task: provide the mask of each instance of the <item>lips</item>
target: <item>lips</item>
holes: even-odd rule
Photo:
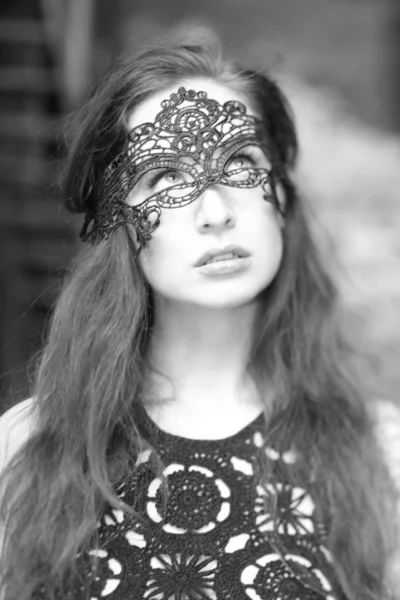
[[[220,257],[222,261],[223,255],[227,255],[227,258],[243,258],[247,257],[251,254],[242,247],[237,245],[230,245],[223,248],[213,248],[209,250],[201,256],[194,266],[197,267],[202,266],[211,261]]]

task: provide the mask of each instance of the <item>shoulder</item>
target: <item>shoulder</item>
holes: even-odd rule
[[[398,526],[400,526],[400,406],[388,400],[380,400],[373,406],[372,416],[375,434],[378,444],[381,449],[389,471],[397,492],[397,502]],[[400,547],[393,555],[388,566],[388,576],[395,593],[400,589],[399,569],[400,561]]]
[[[383,400],[376,403],[373,409],[372,416],[374,425],[374,429],[377,441],[382,450],[392,476],[399,489],[400,489],[400,407],[389,401]]]
[[[20,402],[5,412],[0,418],[0,473],[14,454],[17,452],[28,439],[33,431],[35,426],[35,412],[36,402],[35,398],[29,398]]]

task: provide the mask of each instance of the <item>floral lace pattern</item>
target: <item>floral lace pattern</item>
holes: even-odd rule
[[[139,249],[145,247],[159,224],[162,210],[186,206],[200,196],[208,186],[217,183],[226,186],[246,189],[260,187],[263,192],[263,199],[271,203],[281,212],[275,189],[275,182],[279,169],[278,161],[274,159],[258,119],[248,113],[245,105],[237,101],[229,101],[221,105],[201,91],[189,90],[182,87],[161,102],[161,109],[154,121],[139,125],[130,131],[127,146],[111,163],[106,169],[99,187],[99,199],[94,213],[88,213],[80,234],[81,240],[93,242],[98,238],[107,239],[112,231],[122,223],[130,223],[135,227]],[[144,200],[133,206],[126,203],[127,196],[134,191],[142,176],[156,169],[171,169],[180,175],[178,183],[153,193],[149,192]],[[226,167],[235,152],[249,145],[259,147],[274,167],[247,166],[227,171]]]
[[[101,600],[345,600],[337,585],[329,552],[324,546],[325,529],[318,517],[314,502],[307,490],[289,485],[283,475],[296,466],[296,454],[291,450],[281,454],[263,443],[263,418],[262,414],[237,434],[226,439],[205,441],[187,439],[162,432],[146,415],[141,426],[144,433],[157,432],[157,450],[165,464],[164,476],[168,482],[169,495],[165,506],[161,495],[162,483],[151,468],[150,450],[139,455],[138,469],[130,480],[124,480],[116,488],[117,494],[142,515],[140,520],[113,508],[108,508],[99,522],[101,547],[90,552],[99,559],[99,566],[88,597],[78,588],[71,597]],[[265,452],[276,468],[268,484],[263,486],[255,478],[257,452]],[[266,498],[272,501],[276,508],[275,520],[268,512]]]

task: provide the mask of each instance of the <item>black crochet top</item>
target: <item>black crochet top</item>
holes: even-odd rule
[[[151,465],[151,451],[147,450],[139,455],[139,469],[131,478],[118,484],[116,492],[142,516],[140,520],[113,508],[107,509],[99,522],[100,547],[89,552],[100,559],[97,574],[90,586],[89,595],[78,589],[69,597],[96,600],[342,600],[344,596],[335,582],[330,554],[324,546],[326,530],[310,494],[304,487],[291,486],[285,480],[290,470],[296,468],[296,452],[292,449],[279,453],[272,447],[263,445],[264,418],[262,414],[236,434],[221,440],[193,440],[166,433],[157,426],[141,408],[140,429],[156,449],[163,461],[169,490],[168,502],[164,508],[160,481]],[[266,486],[257,482],[257,456],[263,451],[272,465],[272,475]],[[265,503],[266,498],[277,506],[275,518],[271,517]]]

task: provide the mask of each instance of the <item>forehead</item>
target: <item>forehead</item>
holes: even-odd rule
[[[242,93],[236,91],[227,86],[205,78],[188,78],[155,93],[140,103],[133,111],[128,120],[128,126],[130,130],[141,124],[148,122],[153,122],[156,116],[161,111],[161,102],[169,97],[173,93],[183,86],[187,89],[193,89],[197,91],[207,92],[208,98],[216,100],[221,105],[228,101],[238,101],[245,105],[247,109],[247,114],[257,116],[256,112],[251,105],[248,98]]]

